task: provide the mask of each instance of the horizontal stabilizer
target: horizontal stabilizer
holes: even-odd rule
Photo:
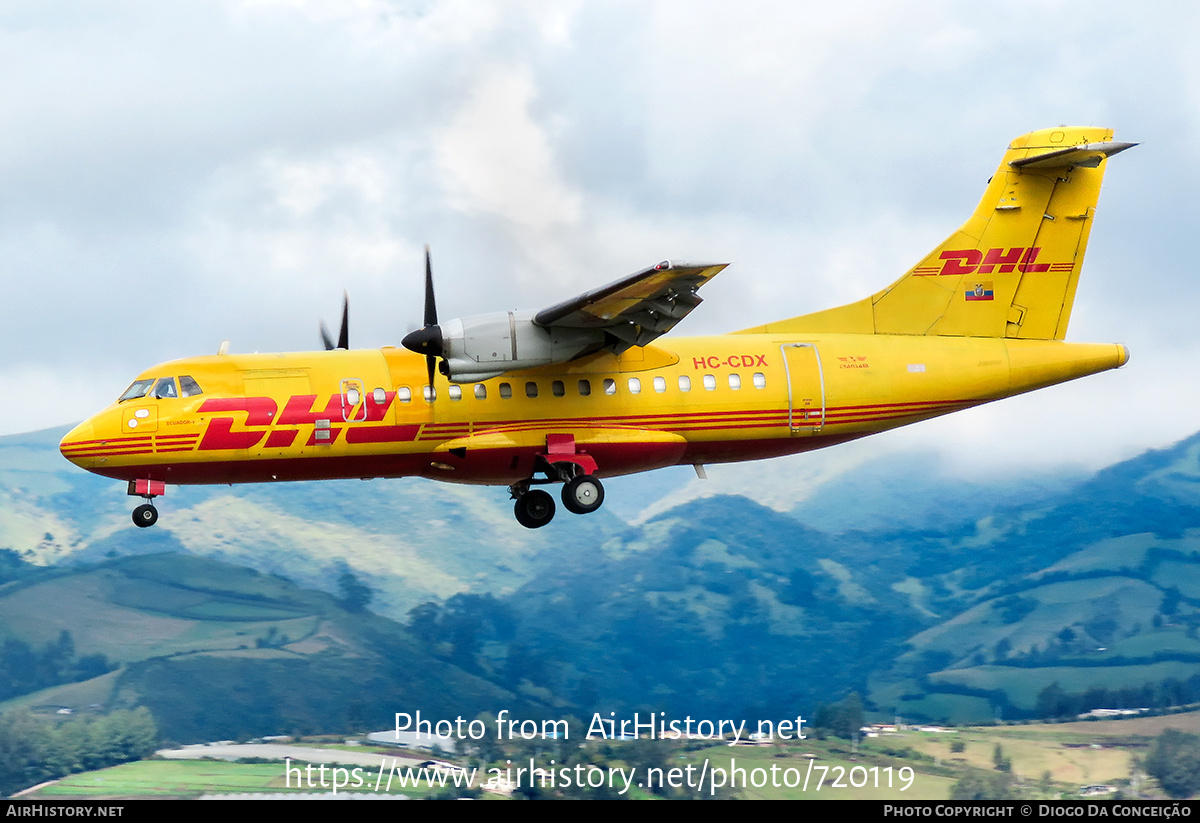
[[[1099,165],[1101,160],[1138,145],[1137,143],[1114,141],[1107,141],[1075,146],[1056,150],[1010,161],[1009,165],[1016,168],[1060,168],[1070,166],[1080,166],[1094,168]]]

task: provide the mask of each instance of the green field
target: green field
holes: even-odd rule
[[[146,760],[64,778],[32,795],[38,797],[130,797],[153,798],[194,798],[205,794],[307,792],[314,791],[305,787],[287,787],[283,762],[259,764],[239,763],[214,760]],[[420,797],[430,793],[429,789],[405,790],[405,796]],[[371,770],[363,768],[364,779],[373,777]],[[368,790],[374,784],[369,778],[363,788]]]
[[[1026,710],[1031,710],[1035,707],[1039,693],[1048,686],[1056,682],[1067,693],[1078,693],[1101,684],[1108,688],[1139,687],[1148,682],[1157,682],[1170,678],[1185,680],[1196,673],[1196,664],[1179,661],[1166,661],[1158,663],[1130,666],[1091,667],[1051,666],[1032,668],[993,666],[982,666],[939,672],[928,678],[933,684],[950,684],[972,688],[1002,690],[1012,704]]]
[[[967,727],[937,731],[908,730],[861,739],[857,745],[835,738],[806,740],[768,746],[677,746],[663,761],[661,777],[682,789],[675,796],[711,797],[715,781],[718,797],[732,794],[745,799],[948,800],[955,784],[967,774],[995,775],[994,760],[998,745],[1011,766],[1014,798],[1049,799],[1078,797],[1082,786],[1104,784],[1127,787],[1134,758],[1144,757],[1153,737],[1168,727],[1200,733],[1200,712],[1110,721]],[[34,793],[35,797],[197,797],[204,794],[257,793],[313,791],[305,787],[287,786],[283,763],[236,763],[212,760],[148,760],[65,778]],[[652,797],[644,784],[644,765],[628,798]],[[595,762],[603,763],[602,748],[593,742],[587,748]],[[1142,783],[1143,796],[1158,796],[1153,780]],[[373,770],[363,767],[366,791],[371,791]],[[404,790],[411,797],[428,796],[431,789]],[[514,764],[523,765],[525,756],[508,753]],[[364,747],[337,745],[342,750],[373,751]],[[545,756],[538,755],[538,765],[549,766]]]

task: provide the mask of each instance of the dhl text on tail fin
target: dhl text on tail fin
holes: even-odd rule
[[[561,484],[561,503],[574,514],[592,513],[604,503],[603,478],[675,465],[752,460],[812,450],[1120,366],[1129,359],[1124,345],[1063,343],[1107,158],[1133,145],[1113,141],[1111,130],[1064,127],[1028,134],[1012,142],[971,218],[890,287],[856,303],[714,337],[659,339],[702,302],[697,291],[726,265],[663,262],[539,311],[511,311],[439,322],[428,249],[426,253],[424,327],[404,337],[402,349],[350,350],[346,309],[337,342],[322,328],[326,351],[262,355],[219,354],[164,363],[141,374],[118,400],[69,432],[59,447],[66,458],[89,471],[128,482],[129,494],[147,500],[133,511],[137,526],[151,526],[159,517],[153,501],[168,485],[417,476],[453,482],[507,486],[520,524],[536,529],[555,516],[555,499],[539,485]]]

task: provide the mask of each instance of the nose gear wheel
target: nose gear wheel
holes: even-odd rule
[[[155,507],[148,503],[136,507],[133,511],[132,516],[133,523],[140,528],[146,528],[156,524],[158,517],[158,513]]]

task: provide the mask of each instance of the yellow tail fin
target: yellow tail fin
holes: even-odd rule
[[[872,297],[841,307],[773,323],[746,332],[788,333],[823,332],[1064,339],[1107,158],[1136,144],[1113,142],[1111,129],[1063,127],[1029,133],[1012,142],[971,218],[895,283]]]

